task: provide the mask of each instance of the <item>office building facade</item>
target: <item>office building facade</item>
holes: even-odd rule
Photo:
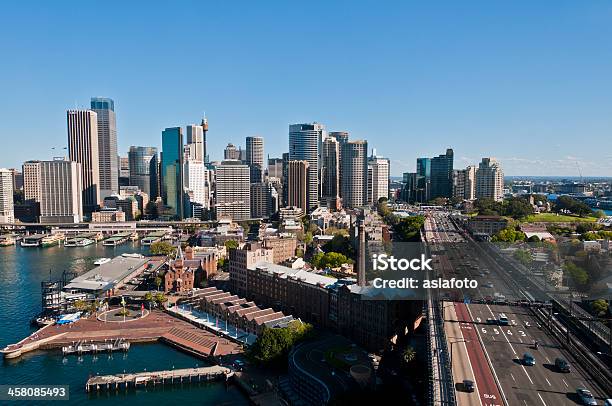
[[[323,141],[322,154],[322,187],[321,200],[323,205],[331,209],[340,209],[340,144],[336,138],[329,136]]]
[[[320,158],[321,144],[325,134],[325,130],[324,126],[318,123],[310,124],[294,124],[289,126],[289,161],[308,161],[307,184],[307,212],[319,206],[320,186],[319,172],[320,170]]]
[[[157,148],[153,147],[139,146],[131,146],[128,152],[129,174],[129,182],[130,186],[137,186],[140,190],[148,195],[151,200],[155,199],[159,196],[158,185],[158,153]]]
[[[57,159],[50,161],[39,161],[40,179],[39,189],[40,191],[40,219],[41,223],[77,223],[81,222],[83,218],[82,189],[82,171],[80,163],[61,159]]]
[[[81,163],[82,198],[83,212],[87,214],[95,211],[102,201],[100,189],[100,176],[98,126],[98,120],[97,113],[91,110],[67,110],[68,141],[69,157],[70,161]],[[117,154],[115,150],[115,163],[117,158]]]
[[[305,160],[295,161],[288,161],[287,182],[286,186],[287,192],[287,206],[292,207],[299,207],[305,213],[307,212],[308,204],[308,186],[309,162]]]
[[[13,182],[13,177],[10,169],[0,168],[0,223],[14,223],[15,215],[14,217]]]
[[[171,216],[178,219],[182,219],[184,215],[183,159],[183,137],[182,128],[177,127],[167,128],[162,131],[162,153],[161,167],[163,183],[162,192],[162,198]]]
[[[249,166],[250,170],[251,183],[259,183],[263,181],[264,167],[264,141],[263,137],[251,136],[246,138],[246,159],[245,163]]]
[[[341,187],[342,195],[342,202],[343,206],[352,208],[366,206],[368,202],[368,187],[367,183],[368,177],[367,154],[367,141],[350,141],[342,145],[342,159],[341,163],[342,171],[342,183]]]
[[[116,117],[113,99],[107,98],[96,97],[91,99],[91,110],[97,113],[98,141],[99,165],[100,191],[100,200],[111,194],[119,192],[119,167],[117,141]]]
[[[250,188],[250,170],[248,166],[243,164],[237,160],[225,160],[219,165],[215,167],[216,176],[215,185],[215,209],[217,219],[228,217],[234,220],[245,220],[251,218],[250,207],[251,209]]]
[[[431,159],[430,164],[431,189],[429,199],[432,199],[440,197],[444,198],[448,198],[452,197],[452,189],[453,181],[452,177],[454,156],[453,149],[447,149],[445,154],[440,155]]]
[[[376,156],[375,151],[368,160],[368,200],[370,204],[376,204],[380,198],[388,198],[389,192],[389,187],[390,165],[389,159]]]

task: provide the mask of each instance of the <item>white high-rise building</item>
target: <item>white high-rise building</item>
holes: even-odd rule
[[[8,169],[0,168],[0,223],[14,223],[14,212],[13,189],[13,179],[12,172]]]
[[[97,113],[91,110],[67,110],[68,144],[70,161],[81,163],[83,194],[82,199],[84,212],[89,213],[95,210],[102,202],[100,191],[100,176],[99,153],[98,130],[98,122]],[[115,150],[114,159],[117,160],[117,154]]]
[[[97,114],[98,145],[99,163],[99,174],[100,202],[106,197],[119,192],[119,163],[117,141],[116,118],[114,107],[114,101],[109,98],[95,97],[91,99],[91,110]]]
[[[223,217],[229,217],[234,220],[245,220],[251,218],[250,207],[250,171],[249,166],[243,164],[237,160],[225,160],[215,167],[215,207],[217,220]]]
[[[472,165],[462,170],[453,170],[453,197],[466,200],[475,200],[476,178],[476,166]]]
[[[321,183],[319,178],[321,167],[321,154],[322,142],[326,132],[324,126],[318,123],[310,124],[294,124],[289,126],[289,161],[308,161],[307,178],[307,210],[312,210],[319,206],[320,189]]]
[[[204,126],[200,125],[187,125],[187,138],[186,143],[187,158],[196,161],[205,162]]]
[[[206,208],[209,208],[210,204],[210,178],[208,169],[205,166],[203,161],[193,160],[190,159],[184,162],[184,187],[186,191],[190,192],[190,201],[201,205]]]
[[[342,202],[343,206],[352,208],[366,206],[368,202],[368,187],[367,183],[368,179],[367,150],[367,141],[350,141],[342,145],[342,160],[341,164],[342,170],[342,183],[341,188]]]
[[[40,219],[41,223],[78,223],[82,221],[83,217],[82,190],[82,173],[81,164],[79,163],[62,159],[56,159],[52,161],[43,161],[39,162],[40,174]]]
[[[321,200],[329,209],[338,209],[340,205],[340,144],[337,139],[330,136],[325,138],[323,142],[322,153],[322,168],[321,172],[322,180],[322,187]]]
[[[388,198],[389,192],[389,187],[390,165],[389,159],[376,156],[375,149],[368,161],[368,199],[370,204],[376,204],[381,197]]]
[[[476,172],[476,198],[490,198],[496,201],[503,200],[504,175],[500,164],[495,160],[497,159],[490,157],[492,158],[483,158]]]
[[[24,179],[24,200],[31,203],[36,202],[40,202],[40,179],[41,175],[40,168],[40,161],[27,161],[23,164],[22,168]]]

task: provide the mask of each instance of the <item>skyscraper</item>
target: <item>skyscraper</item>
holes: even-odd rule
[[[368,199],[370,204],[376,204],[380,198],[388,198],[389,192],[389,184],[390,166],[389,159],[376,156],[374,151],[368,160]]]
[[[36,202],[40,202],[40,180],[41,176],[40,167],[40,161],[25,161],[22,167],[24,178],[24,201],[33,203]]]
[[[100,200],[107,196],[119,192],[119,187],[118,183],[119,177],[119,168],[117,144],[116,117],[114,107],[114,101],[108,98],[95,97],[91,99],[91,110],[95,111],[97,115],[98,135],[99,168],[100,186]]]
[[[472,165],[467,167],[466,169],[453,171],[453,197],[464,200],[475,200],[476,172],[476,167]]]
[[[342,162],[342,146],[349,141],[349,133],[346,131],[336,131],[331,133],[330,131],[329,136],[337,140],[339,145],[339,152],[338,163]],[[339,163],[338,179],[339,183],[339,188],[338,193],[341,198],[342,196],[342,192],[341,188],[342,182],[342,167]]]
[[[205,157],[204,130],[203,126],[197,125],[187,125],[187,140],[186,149],[188,153],[186,155],[189,159],[197,161],[204,163]]]
[[[208,122],[206,117],[204,117],[201,122],[201,126],[203,129],[202,143],[203,147],[203,152],[202,150],[203,156],[203,160],[206,165],[209,161],[209,158],[207,152],[207,147],[206,143],[207,143]]]
[[[0,223],[14,223],[14,212],[13,189],[13,177],[10,169],[0,168]]]
[[[140,190],[148,195],[152,202],[159,196],[157,175],[158,161],[158,157],[157,148],[153,147],[139,146],[131,146],[128,152],[130,186],[137,186]]]
[[[162,198],[165,204],[170,210],[174,217],[179,219],[183,218],[184,201],[183,172],[183,135],[181,126],[180,127],[167,128],[162,131],[162,173],[163,183]]]
[[[251,183],[250,188],[251,210],[251,218],[269,218],[275,211],[275,197],[277,194],[275,189],[272,184],[266,181],[267,182]]]
[[[339,157],[340,151],[340,145],[336,138],[330,137],[325,138],[323,142],[322,155],[322,195],[321,200],[325,205],[327,207],[333,209],[340,209],[340,181],[339,177],[340,169],[340,161]]]
[[[447,149],[445,154],[435,157],[431,159],[431,190],[429,199],[433,199],[439,197],[449,198],[452,197],[452,182],[453,160],[453,149]]]
[[[70,161],[81,163],[83,196],[82,197],[83,211],[88,214],[94,211],[102,201],[100,191],[100,175],[98,129],[98,122],[97,113],[91,110],[67,110],[68,141],[69,155]],[[117,158],[117,154],[115,149],[115,163]]]
[[[250,169],[251,183],[259,183],[263,181],[264,161],[264,141],[263,137],[255,136],[246,137],[246,163]]]
[[[342,145],[342,160],[341,164],[342,170],[342,183],[341,187],[342,193],[342,202],[343,206],[352,208],[366,206],[368,202],[368,190],[367,179],[368,175],[367,158],[367,141],[350,141]]]
[[[185,189],[191,192],[192,197],[191,202],[196,203],[208,208],[209,204],[209,200],[208,185],[207,181],[208,177],[207,173],[208,171],[203,161],[188,159],[184,164],[184,185]]]
[[[416,178],[415,201],[417,202],[424,203],[430,201],[431,187],[431,162],[430,158],[417,158]]]
[[[321,144],[325,133],[324,125],[317,123],[310,124],[294,124],[289,126],[289,160],[304,160],[309,162],[307,177],[307,211],[314,209],[319,205],[320,188],[319,173],[321,165],[320,160]]]
[[[282,172],[283,162],[282,158],[268,158],[268,177],[279,178],[277,179],[282,179]]]
[[[296,160],[292,160],[288,162],[287,189],[287,206],[293,206],[301,208],[305,212],[307,211],[308,199],[308,184],[309,162],[305,160],[298,161]]]
[[[51,161],[43,161],[39,162],[40,172],[40,221],[43,223],[77,223],[81,222],[83,217],[82,200],[81,164],[63,159],[55,159]]]
[[[503,200],[503,193],[504,177],[501,165],[497,162],[495,158],[489,157],[491,158],[483,158],[476,172],[476,199],[489,198],[498,201]]]
[[[234,144],[230,143],[229,142],[224,151],[224,159],[227,160],[240,160],[240,151]]]
[[[238,160],[225,160],[215,167],[216,175],[216,184],[215,207],[217,220],[223,217],[229,217],[235,220],[245,220],[251,218],[250,207],[250,171],[248,166],[243,164]]]

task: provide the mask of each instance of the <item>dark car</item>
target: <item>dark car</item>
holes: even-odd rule
[[[463,388],[466,392],[470,392],[470,393],[475,391],[475,386],[473,381],[469,380],[464,380],[463,383]]]
[[[568,373],[572,370],[571,369],[570,365],[565,359],[561,358],[556,358],[555,361],[555,367],[556,367],[558,371]]]
[[[523,356],[523,364],[527,366],[534,366],[536,363],[535,359],[532,354],[528,353],[525,353]]]
[[[591,392],[584,388],[577,388],[576,392],[582,404],[588,406],[596,406],[597,402],[593,396]]]

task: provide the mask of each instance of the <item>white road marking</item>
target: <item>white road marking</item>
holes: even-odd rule
[[[540,394],[538,392],[538,397],[539,397],[541,401],[544,406],[548,406],[547,405],[544,401]]]
[[[514,382],[516,382],[516,381],[512,373],[510,373],[510,375]]]
[[[549,385],[550,386],[552,386],[550,382],[546,377],[545,379],[546,381]]]
[[[565,380],[563,378],[562,380],[565,385],[565,386],[569,388],[569,386]]]
[[[484,351],[490,367],[495,377],[496,383],[500,382],[492,362],[485,345],[484,346],[484,342],[481,346],[482,347]],[[502,397],[504,401],[504,404],[508,405],[508,401],[503,390],[501,383],[499,383],[498,388],[501,393]],[[466,309],[467,309],[470,316],[471,319],[472,315],[468,305],[466,305]],[[481,341],[482,339],[479,332],[477,328],[476,330],[477,334],[480,339]],[[471,363],[470,366],[471,368]]]
[[[550,359],[547,357],[545,357],[545,358],[549,364],[551,363]]]

